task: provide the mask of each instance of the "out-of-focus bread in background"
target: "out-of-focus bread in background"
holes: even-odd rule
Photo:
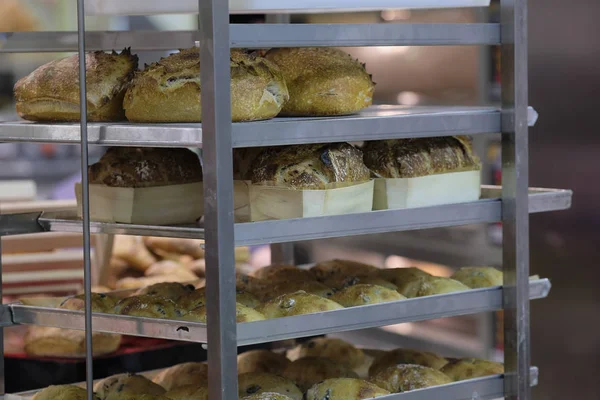
[[[33,31],[37,30],[39,26],[39,22],[29,7],[21,0],[0,0],[0,32],[12,32]]]

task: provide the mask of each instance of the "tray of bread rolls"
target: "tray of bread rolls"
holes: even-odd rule
[[[294,338],[306,337],[338,331],[352,330],[502,309],[503,273],[493,267],[463,267],[450,277],[434,276],[416,267],[380,269],[374,266],[347,260],[332,260],[318,263],[307,269],[291,265],[275,264],[258,269],[249,274],[238,270],[236,283],[237,337],[240,346]],[[203,280],[195,285],[171,281],[154,284],[131,291],[99,293],[92,294],[93,325],[97,333],[123,334],[189,341],[206,342],[206,294]],[[75,297],[32,300],[10,305],[14,322],[80,330],[84,327],[83,309],[84,297],[80,295]],[[530,299],[547,297],[551,286],[549,280],[533,276],[530,281]]]
[[[385,350],[360,348],[338,338],[316,337],[285,349],[257,349],[241,352],[237,357],[239,398],[245,400],[320,400],[324,398],[332,400],[354,400],[375,398],[390,399],[419,399],[421,395],[431,396],[443,392],[446,400],[463,400],[477,392],[479,399],[492,399],[502,396],[504,367],[502,363],[473,358],[448,358],[441,355],[416,349],[400,348]],[[152,400],[167,399],[175,400],[186,399],[208,400],[208,366],[206,362],[186,362],[162,369],[132,374],[118,374],[94,381],[94,392],[97,400],[110,400],[124,397]],[[76,383],[69,385],[56,385],[41,389],[6,396],[14,400],[53,398],[70,393],[69,397],[83,398],[85,394],[85,383]],[[530,383],[533,387],[537,383],[537,368],[532,367]]]

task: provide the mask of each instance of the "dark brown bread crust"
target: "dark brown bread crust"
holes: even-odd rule
[[[259,154],[253,163],[250,172],[252,184],[260,184],[282,186],[294,189],[326,189],[328,184],[344,182],[363,182],[369,180],[369,171],[363,163],[361,151],[348,143],[336,143],[332,144],[317,144],[277,147],[266,150]]]
[[[115,187],[146,187],[183,184],[202,181],[202,168],[199,160],[195,153],[188,149],[112,147],[108,149],[100,161],[90,166],[88,170],[90,183],[99,184]]]
[[[443,137],[412,139],[403,139],[367,142],[363,148],[365,164],[376,177],[387,178],[408,178],[443,173],[480,169],[479,159],[473,154],[470,139],[464,136]]]

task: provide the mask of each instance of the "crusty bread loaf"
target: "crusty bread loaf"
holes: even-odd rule
[[[464,135],[454,137],[443,137],[373,141],[367,142],[363,148],[364,162],[376,177],[387,178],[409,178],[444,173],[473,170],[477,170],[481,168],[479,159],[473,153],[470,139]]]
[[[293,381],[278,375],[260,372],[251,372],[238,375],[238,386],[239,398],[254,394],[267,393],[279,393],[287,396],[295,400],[302,400],[303,394]]]
[[[450,360],[440,371],[449,376],[452,380],[457,381],[469,379],[491,375],[504,373],[504,364],[486,360],[471,358],[466,358],[462,359]]]
[[[306,400],[358,400],[369,399],[389,395],[390,392],[381,388],[374,384],[360,379],[350,378],[335,378],[331,379],[327,379],[315,385],[308,390],[305,397]]]
[[[196,154],[190,150],[181,148],[147,148],[113,147],[108,149],[98,162],[89,167],[89,182],[93,184],[102,184],[114,187],[147,187],[184,184],[202,181],[202,170],[200,161]]]
[[[374,91],[374,84],[364,65],[343,51],[335,48],[279,48],[268,51],[265,57],[279,66],[287,84],[291,99],[285,104],[281,115],[300,116],[313,116],[344,115],[351,114],[371,105]]]
[[[194,384],[195,385],[205,385],[208,381],[208,367],[207,363],[193,362],[188,362],[173,366],[162,371],[153,378],[153,382],[163,387],[168,391],[170,391],[180,387]]]
[[[34,121],[76,121],[80,120],[79,89],[79,63],[78,54],[70,57],[53,61],[40,67],[29,75],[19,80],[15,85],[14,89],[17,111],[22,118]],[[138,65],[138,58],[127,49],[118,54],[114,52],[110,54],[99,51],[86,54],[87,111],[89,121],[116,121],[124,119],[123,98]]]
[[[393,393],[398,393],[440,385],[453,382],[448,376],[438,370],[420,365],[408,364],[399,364],[386,368],[371,378],[371,381],[378,386]]]
[[[437,369],[441,368],[449,362],[446,359],[438,355],[433,353],[408,349],[398,348],[376,358],[369,370],[369,376],[372,377],[376,375],[381,371],[391,366],[399,364],[415,364]]]
[[[87,400],[87,393],[86,389],[73,385],[52,385],[38,392],[33,396],[32,400]],[[93,398],[95,400],[99,400],[97,396],[94,393]]]
[[[252,165],[251,178],[253,184],[259,184],[281,186],[296,189],[326,189],[329,185],[339,183],[365,182],[369,180],[370,174],[368,169],[364,164],[361,151],[348,143],[335,143],[333,144],[315,144],[291,146],[273,147],[259,154]]]
[[[182,50],[146,67],[146,69],[136,75],[130,88],[126,93],[123,105],[127,117],[130,121],[145,122],[201,122],[201,102],[200,65],[199,50],[195,48]],[[254,52],[250,53],[242,50],[232,50],[230,59],[231,75],[231,104],[233,121],[247,121],[271,118],[277,115],[289,97],[285,82],[277,66]]]
[[[45,357],[55,357],[74,358],[85,357],[85,332],[80,330],[71,330],[52,327],[30,326],[24,340],[24,349],[26,354],[34,356]],[[92,337],[94,356],[98,356],[108,354],[115,351],[119,348],[121,341],[121,335],[97,332],[93,332]]]
[[[247,351],[238,355],[237,360],[238,370],[238,374],[252,372],[256,373],[261,372],[275,374],[281,374],[286,367],[290,364],[290,360],[283,355],[264,349],[259,349],[255,350]]]

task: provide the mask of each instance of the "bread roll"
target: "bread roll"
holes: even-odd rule
[[[205,253],[202,247],[205,241],[197,239],[176,238],[154,237],[145,237],[143,240],[145,245],[152,251],[161,250],[169,253],[173,253],[189,255],[196,259],[203,258]]]
[[[283,376],[290,379],[295,382],[298,387],[304,392],[314,385],[326,379],[335,378],[358,378],[358,376],[349,368],[346,365],[338,363],[327,358],[317,357],[304,357],[293,362],[283,371]]]
[[[441,369],[441,371],[455,381],[457,381],[504,373],[504,365],[501,363],[478,359],[471,358],[452,360]]]
[[[380,269],[371,265],[349,260],[336,259],[318,263],[309,270],[316,276],[319,281],[323,282],[331,278],[336,277],[354,276],[358,277],[367,276],[378,271]]]
[[[396,291],[381,286],[366,284],[358,284],[356,285],[350,286],[334,293],[331,299],[345,307],[348,307],[379,303],[407,299]]]
[[[255,295],[261,291],[270,284],[269,282],[243,273],[236,273],[236,288],[250,293]]]
[[[288,281],[314,281],[315,279],[314,275],[309,271],[298,268],[292,265],[278,264],[271,264],[273,265],[265,266],[253,272],[253,277],[263,280],[267,285],[271,285],[277,282]]]
[[[87,393],[86,389],[73,385],[53,385],[46,388],[38,392],[33,396],[32,400],[87,400]],[[97,396],[94,393],[93,398],[95,400],[99,400]]]
[[[183,312],[177,308],[176,304],[171,300],[159,297],[146,295],[139,295],[125,298],[119,301],[115,307],[114,312],[117,314],[151,318],[181,319]]]
[[[320,357],[329,359],[338,363],[346,365],[351,369],[356,369],[364,362],[365,356],[362,350],[349,343],[336,338],[319,337],[321,338],[315,338],[300,344],[295,348],[288,351],[288,357],[293,360],[308,357]]]
[[[145,295],[162,297],[173,301],[177,301],[181,297],[191,292],[195,289],[193,285],[184,285],[180,283],[176,282],[164,282],[162,283],[157,283],[141,289],[136,292],[136,295]]]
[[[155,284],[172,282],[185,283],[190,282],[189,276],[182,277],[177,275],[169,276],[171,275],[157,275],[155,276],[145,276],[137,278],[129,277],[123,278],[117,281],[115,285],[116,289],[137,289],[147,287]]]
[[[409,178],[437,174],[473,170],[479,170],[481,166],[478,158],[473,154],[470,139],[464,136],[444,137],[374,141],[367,142],[363,148],[364,162],[377,178]]]
[[[290,316],[320,312],[334,310],[343,308],[341,305],[333,301],[302,291],[292,293],[283,295],[258,306],[256,310],[264,315],[267,319],[280,318]]]
[[[471,289],[462,283],[449,278],[437,277],[425,277],[418,280],[417,292],[415,297],[419,297],[433,295],[450,293],[469,290]]]
[[[277,393],[269,392],[263,392],[265,393],[261,393],[248,396],[242,398],[241,400],[294,400],[288,396]]]
[[[131,86],[127,92],[123,104],[127,117],[130,121],[145,122],[201,122],[201,100],[200,63],[199,50],[195,48],[182,50],[146,67],[144,71],[136,75]],[[232,50],[230,59],[231,75],[231,108],[233,121],[247,121],[265,119],[275,117],[289,97],[285,81],[276,65],[254,53],[249,53],[242,50]]]
[[[236,322],[240,323],[249,322],[260,321],[266,319],[264,315],[257,311],[251,308],[245,306],[239,303],[236,303]],[[179,319],[193,322],[199,322],[206,323],[207,319],[207,311],[206,306],[200,306],[188,312]]]
[[[91,293],[92,311],[102,313],[111,313],[117,301],[112,297],[105,294],[97,293]],[[77,295],[77,296],[66,298],[59,306],[59,308],[63,309],[80,311],[84,310],[85,306],[85,295]]]
[[[25,353],[32,356],[45,357],[77,358],[84,357],[86,352],[85,332],[80,330],[71,330],[51,327],[35,326],[30,326],[24,340],[24,347]],[[121,335],[97,332],[93,332],[92,336],[93,350],[93,355],[98,356],[112,353],[119,349],[121,341]]]
[[[166,397],[172,400],[208,400],[208,389],[207,385],[197,385],[193,384],[180,387],[172,390],[165,393],[165,397]]]
[[[346,288],[352,286],[359,284],[367,284],[380,286],[392,290],[397,290],[398,288],[396,285],[376,275],[360,276],[349,275],[345,276],[339,276],[335,275],[328,278],[323,281],[326,286],[330,287],[335,290],[341,290]]]
[[[245,373],[238,376],[238,389],[240,398],[250,395],[264,393],[277,393],[285,395],[295,400],[302,400],[303,394],[297,386],[289,379],[277,375],[266,373],[257,373],[251,372],[249,373]]]
[[[370,180],[370,173],[363,162],[362,151],[347,143],[335,143],[331,144],[315,144],[288,146],[272,147],[260,154],[252,165],[251,179],[253,184],[281,186],[293,189],[326,189],[335,184],[364,182]]]
[[[145,276],[169,276],[172,278],[176,278],[178,282],[189,282],[193,281],[197,279],[197,275],[184,265],[180,263],[173,261],[168,260],[164,260],[156,263],[150,266],[145,272]]]
[[[198,156],[189,149],[177,148],[146,148],[124,147],[110,147],[97,163],[93,164],[88,168],[89,174],[89,180],[91,184],[101,184],[113,187],[132,187],[137,188],[184,184],[202,181],[202,168]]]
[[[392,393],[398,393],[440,385],[453,382],[448,376],[438,370],[420,365],[408,364],[399,364],[382,370],[370,379],[371,381],[378,386]]]
[[[113,256],[126,262],[130,266],[140,271],[144,271],[151,265],[157,262],[157,260],[144,245],[140,237],[121,235],[115,235],[113,247]],[[103,169],[106,174],[112,174],[111,170],[116,174],[114,178],[106,177],[107,182],[113,182],[120,181],[124,179],[122,172],[122,162],[116,162],[115,164],[120,170],[113,171],[111,164],[115,159],[114,155],[112,156],[107,152],[101,159],[102,164],[98,163],[93,165],[100,165],[96,169]],[[137,177],[129,176],[128,181],[131,182]],[[130,167],[135,169],[135,165]]]
[[[153,378],[153,382],[161,386],[169,391],[188,385],[208,385],[208,366],[206,363],[194,362],[188,362],[173,366],[162,371]]]
[[[369,370],[369,376],[372,377],[376,375],[381,371],[391,366],[402,364],[412,364],[421,365],[436,369],[440,369],[449,362],[446,359],[433,353],[408,349],[398,348],[376,358]]]
[[[454,273],[451,278],[464,284],[472,289],[496,286],[503,286],[503,272],[491,267],[463,267]]]
[[[283,355],[263,349],[249,351],[239,354],[237,358],[238,374],[242,374],[251,372],[258,373],[260,372],[280,375],[290,363],[290,360]]]
[[[22,118],[33,121],[76,121],[80,120],[79,63],[78,54],[69,57],[47,63],[17,82],[14,87],[14,92],[17,112]],[[86,54],[87,112],[89,121],[117,121],[124,120],[123,99],[138,64],[138,58],[130,53],[129,49],[125,49],[119,55],[115,52],[109,54],[99,51]]]
[[[374,384],[360,379],[346,378],[336,378],[332,379],[327,379],[311,387],[306,393],[305,400],[321,400],[325,399],[332,400],[356,400],[369,399],[389,395],[390,392],[381,388]]]
[[[377,275],[382,278],[393,283],[400,289],[402,285],[406,282],[411,281],[415,278],[430,276],[430,274],[426,272],[415,267],[411,267],[407,268],[399,268],[381,269],[377,271]],[[403,292],[399,290],[401,294]]]
[[[192,310],[197,308],[206,304],[206,287],[202,287],[190,292],[179,298],[178,303],[179,306],[186,310]],[[236,288],[236,302],[250,308],[256,308],[260,303],[258,298],[250,293]]]
[[[344,115],[351,114],[371,105],[374,91],[374,83],[362,64],[343,51],[335,48],[289,48],[273,49],[267,52],[265,57],[275,63],[280,67],[290,93],[290,99],[283,108],[282,115],[301,116],[313,116]]]
[[[270,300],[282,295],[302,290],[308,293],[316,295],[320,297],[327,298],[331,297],[334,293],[331,288],[317,281],[301,281],[287,280],[285,281],[277,282],[271,285],[266,286],[260,293],[257,293],[263,302]]]
[[[166,391],[163,387],[140,375],[130,374],[122,374],[109,377],[97,382],[94,386],[94,391],[101,400],[120,400],[126,395],[138,395],[143,394],[159,396],[165,394]]]

